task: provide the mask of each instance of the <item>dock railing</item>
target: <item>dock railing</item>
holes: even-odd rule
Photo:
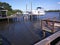
[[[51,32],[53,33],[57,31],[56,29],[55,31],[55,27],[60,27],[60,20],[56,20],[50,19],[43,19],[45,20],[41,20],[41,29],[46,31]],[[50,29],[49,30],[49,28],[50,28]]]
[[[40,41],[33,45],[50,45],[52,41],[59,37],[60,37],[60,31],[57,32],[46,38]]]
[[[58,31],[60,27],[60,20],[54,19],[45,19],[41,20],[41,28],[43,32],[43,39],[45,36],[46,32],[54,33]]]

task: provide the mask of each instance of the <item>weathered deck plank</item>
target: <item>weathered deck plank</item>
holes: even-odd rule
[[[57,38],[60,37],[60,31],[57,32],[50,36],[37,43],[33,45],[50,45],[51,42]]]

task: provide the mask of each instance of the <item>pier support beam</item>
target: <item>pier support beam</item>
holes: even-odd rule
[[[8,24],[9,22],[9,18],[7,18]]]

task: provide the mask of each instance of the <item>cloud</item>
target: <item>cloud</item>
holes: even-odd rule
[[[60,2],[56,2],[59,4],[60,4]]]

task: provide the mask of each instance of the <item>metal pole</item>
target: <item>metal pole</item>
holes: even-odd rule
[[[31,13],[32,11],[32,1],[31,3]]]
[[[32,1],[31,4],[31,21],[33,19],[32,12]]]
[[[27,3],[26,5],[26,14],[27,12]]]

